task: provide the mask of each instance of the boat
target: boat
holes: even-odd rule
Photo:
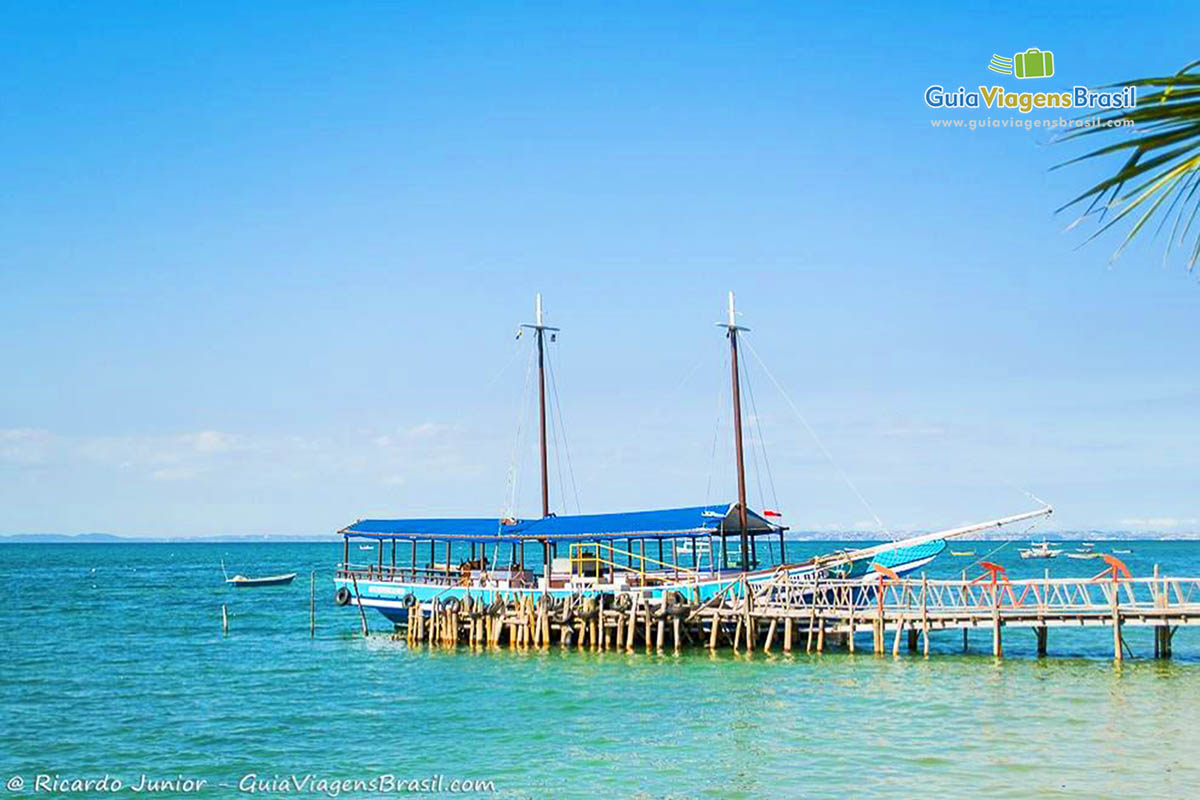
[[[284,585],[291,583],[296,576],[296,572],[278,575],[255,578],[240,575],[236,575],[225,580],[225,583],[241,588],[269,586]]]
[[[517,334],[532,330],[537,368],[541,503],[541,515],[522,519],[511,508],[496,517],[448,518],[361,519],[341,529],[344,555],[334,574],[335,603],[375,609],[397,625],[407,621],[411,613],[427,615],[447,604],[547,601],[561,604],[577,598],[613,598],[658,604],[681,598],[700,604],[725,592],[734,597],[781,578],[807,587],[824,576],[860,581],[865,586],[878,580],[881,572],[902,577],[929,564],[946,549],[946,540],[1048,515],[1050,506],[990,521],[791,562],[783,558],[785,526],[776,521],[779,512],[752,510],[747,501],[738,356],[740,336],[748,329],[738,325],[733,295],[730,291],[727,321],[720,323],[730,347],[732,412],[737,497],[726,502],[661,509],[595,514],[559,515],[551,512],[547,447],[546,341],[556,342],[559,329],[545,325],[540,294],[535,297],[535,323],[522,325]],[[377,557],[370,563],[351,563],[351,543],[372,542]],[[759,558],[777,545],[781,563]]]
[[[1112,552],[1114,554],[1131,554],[1133,550],[1129,549],[1113,549]]]
[[[374,549],[371,545],[360,545],[358,549],[361,551],[370,551]]]
[[[1049,558],[1054,558],[1065,552],[1061,549],[1052,549],[1049,542],[1044,541],[1042,542],[1032,542],[1030,548],[1021,549],[1019,552],[1022,559]]]
[[[283,585],[289,584],[296,576],[296,572],[256,578],[236,574],[232,577],[229,576],[222,559],[221,565],[226,584],[241,588]]]
[[[965,551],[953,551],[953,550],[949,552],[951,556],[962,557],[975,556],[975,550]]]

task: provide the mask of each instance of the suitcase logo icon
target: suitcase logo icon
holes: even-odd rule
[[[1036,48],[1030,48],[1022,53],[1017,53],[1011,58],[994,54],[988,66],[989,70],[1002,74],[1014,75],[1017,79],[1042,78],[1054,76],[1054,60],[1052,51],[1043,51]]]

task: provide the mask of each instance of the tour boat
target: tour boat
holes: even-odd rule
[[[675,597],[699,604],[724,592],[737,593],[780,578],[806,586],[825,576],[876,582],[883,573],[902,577],[929,564],[947,547],[945,540],[1051,514],[1050,506],[978,524],[820,556],[797,563],[786,560],[783,526],[776,511],[756,511],[747,504],[738,355],[739,335],[747,329],[738,325],[731,291],[726,322],[721,322],[730,346],[732,415],[738,498],[734,501],[677,508],[602,514],[558,515],[551,513],[547,451],[546,340],[555,341],[558,329],[544,325],[540,294],[536,299],[535,323],[520,328],[533,330],[536,350],[541,480],[541,515],[527,520],[511,515],[475,518],[362,519],[342,529],[344,558],[335,571],[335,602],[376,609],[395,624],[405,622],[411,613],[429,614],[436,604],[473,602],[471,607],[546,597],[553,603],[581,597],[635,597],[655,604]],[[377,552],[373,563],[350,563],[351,540]]]

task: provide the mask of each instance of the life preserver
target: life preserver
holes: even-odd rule
[[[405,595],[401,602],[404,607],[410,609],[414,607],[418,604],[418,600],[414,594],[409,593]]]
[[[346,586],[341,586],[336,590],[334,599],[336,604],[339,606],[345,606],[351,601],[351,592]]]

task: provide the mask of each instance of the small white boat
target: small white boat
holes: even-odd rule
[[[1019,550],[1022,559],[1046,558],[1054,558],[1062,554],[1064,550],[1058,549],[1052,549],[1049,542],[1044,541],[1031,543],[1031,547]]]
[[[1131,554],[1132,551],[1129,549],[1113,549],[1112,552],[1114,554]]]
[[[296,572],[278,575],[255,578],[240,575],[236,575],[231,578],[226,578],[225,583],[241,588],[250,587],[284,585],[291,583],[296,576]]]
[[[225,566],[222,559],[221,565],[226,584],[241,588],[265,586],[285,585],[291,583],[296,576],[296,572],[256,578],[236,574],[232,577],[228,576]]]
[[[370,551],[374,549],[371,545],[360,545],[358,549],[361,551]]]
[[[1093,559],[1103,558],[1103,554],[1094,552],[1077,552],[1066,554],[1066,557],[1072,559],[1088,560]]]

